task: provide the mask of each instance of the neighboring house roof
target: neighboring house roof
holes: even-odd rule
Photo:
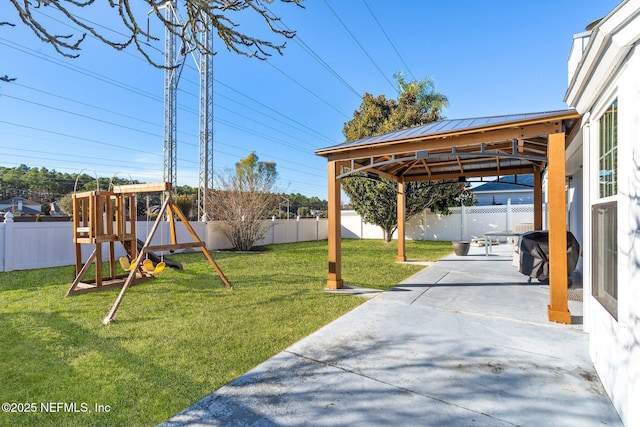
[[[30,205],[35,205],[40,206],[40,204],[36,202],[27,199],[23,197],[13,197],[8,199],[2,200],[0,200],[0,205],[10,204],[14,203],[23,202],[23,204]]]
[[[42,214],[42,211],[39,209],[34,209],[29,207],[25,205],[24,204],[20,212],[23,214]],[[11,206],[3,208],[0,208],[0,211],[4,212],[8,212],[14,210]]]
[[[42,214],[41,204],[27,199],[22,197],[14,197],[0,201],[0,211],[6,212],[11,211],[18,208],[18,204],[22,205],[20,212],[24,214]]]
[[[489,193],[505,191],[533,191],[533,174],[517,175],[517,184],[515,184],[516,181],[515,176],[508,176],[499,178],[499,180],[488,182],[472,189],[472,192],[477,193]]]

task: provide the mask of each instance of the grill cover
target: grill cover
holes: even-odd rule
[[[530,277],[535,278],[541,281],[546,281],[549,277],[549,254],[548,231],[531,231],[521,235],[519,242],[519,272]],[[570,276],[573,272],[578,262],[580,247],[575,237],[571,232],[567,232],[567,274]]]

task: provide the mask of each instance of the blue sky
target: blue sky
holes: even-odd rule
[[[229,53],[218,39],[215,43],[218,53],[214,58],[214,169],[220,172],[255,150],[261,160],[277,162],[279,190],[326,198],[326,160],[315,155],[313,150],[343,142],[342,128],[359,106],[364,92],[397,98],[393,74],[401,70],[409,79],[433,78],[437,88],[449,98],[446,118],[462,118],[565,109],[563,99],[567,84],[567,60],[573,35],[584,31],[586,25],[613,10],[619,0],[456,1],[400,0],[305,0],[303,9],[291,5],[274,3],[270,7],[287,27],[297,30],[298,39],[288,41],[282,57],[276,54],[264,62]],[[78,59],[63,58],[24,27],[9,2],[2,2],[0,20],[16,23],[16,27],[0,26],[0,75],[18,78],[12,83],[0,82],[0,165],[10,167],[22,164],[73,173],[82,171],[100,176],[132,177],[149,183],[163,180],[163,72],[147,64],[134,49],[119,52],[88,38]],[[178,184],[196,186],[198,166],[198,77],[192,58],[188,58],[180,80],[178,98]],[[123,31],[114,12],[103,6],[82,9],[77,14],[110,30]],[[265,30],[253,20],[238,17],[243,32],[265,36]],[[51,19],[59,16],[43,7],[41,18],[65,32],[78,32]],[[162,36],[159,24],[151,21],[151,30]],[[141,10],[141,21],[146,21],[146,12]]]

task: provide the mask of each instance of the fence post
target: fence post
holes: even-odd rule
[[[506,230],[511,230],[511,218],[511,199],[509,198],[507,199],[506,212]]]
[[[463,203],[461,203],[461,211],[460,209],[461,215],[461,240],[465,240],[467,235],[467,223],[466,212],[465,207]]]
[[[275,215],[272,215],[272,219],[271,217],[272,223],[272,244],[275,244]]]
[[[316,240],[319,241],[319,223],[320,217],[318,216],[316,216]]]
[[[13,216],[11,212],[6,212],[4,221],[5,227],[4,250],[4,272],[13,271],[13,252],[14,246],[13,242],[14,238],[14,230],[13,232],[14,223]]]
[[[300,217],[301,216],[297,215],[296,220],[296,242],[299,242],[299,233]]]

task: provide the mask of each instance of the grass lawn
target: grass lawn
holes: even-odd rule
[[[183,271],[167,269],[155,280],[131,287],[123,300],[113,324],[104,327],[101,322],[115,300],[118,290],[113,290],[63,297],[74,276],[73,266],[0,273],[0,402],[16,403],[12,409],[36,409],[35,413],[0,413],[0,425],[76,425],[80,426],[97,425],[156,425],[363,302],[363,298],[325,293],[327,242],[322,241],[271,246],[258,253],[214,253],[214,257],[234,286],[234,290],[227,291],[201,253],[171,256],[185,265]],[[395,263],[396,244],[373,240],[344,240],[343,245],[343,275],[346,284],[386,290],[423,267]],[[407,241],[407,255],[413,259],[436,260],[452,251],[450,242],[421,242]],[[44,413],[42,405],[48,402],[75,404],[77,412],[69,412],[73,407],[52,405],[59,413]],[[103,406],[104,412],[95,412],[95,404]]]

